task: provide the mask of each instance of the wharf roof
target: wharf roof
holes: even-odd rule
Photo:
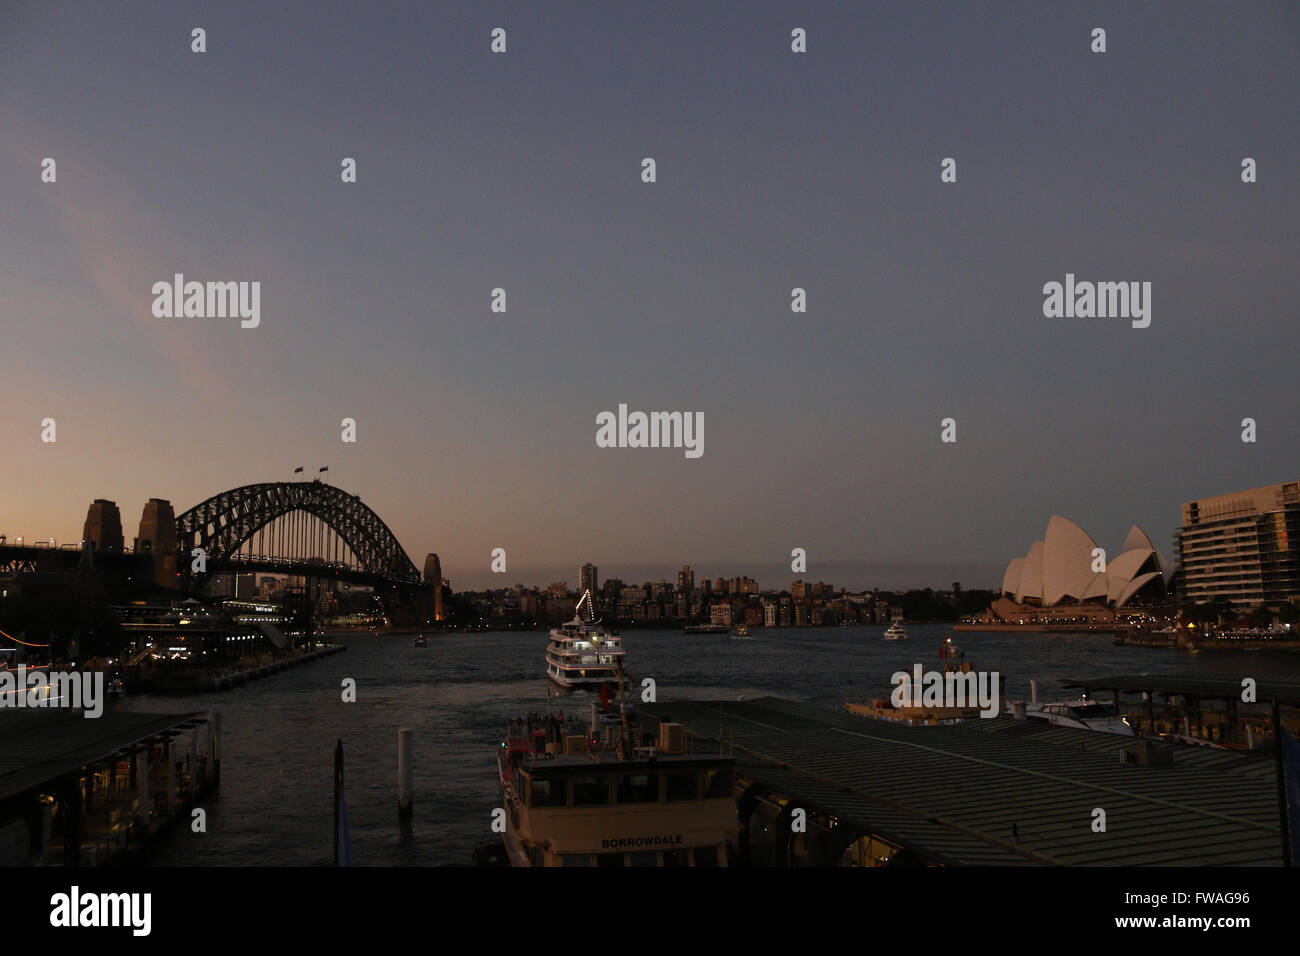
[[[38,791],[63,776],[80,772],[82,767],[125,753],[169,732],[186,730],[207,719],[206,713],[165,714],[106,711],[97,718],[85,718],[80,710],[40,709],[0,710],[0,801]]]
[[[1259,754],[1189,746],[1173,748],[1173,766],[1122,766],[1120,752],[1135,745],[1135,738],[1059,727],[1002,716],[937,727],[915,727],[847,715],[774,697],[743,701],[679,701],[640,706],[638,719],[672,719],[698,737],[724,740],[734,746],[739,772],[798,803],[908,848],[925,862],[955,865],[1278,866],[1282,854],[1273,761]],[[1094,808],[1106,810],[1106,832],[1092,832]]]

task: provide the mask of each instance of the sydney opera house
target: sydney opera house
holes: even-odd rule
[[[1005,571],[1000,596],[991,607],[989,616],[1007,622],[1087,622],[1101,624],[1115,619],[1118,614],[1165,603],[1173,571],[1143,530],[1133,525],[1118,555],[1102,551],[1089,534],[1071,520],[1052,515],[1043,539],[1034,543],[1025,556],[1013,559]]]

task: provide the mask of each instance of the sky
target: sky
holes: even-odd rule
[[[146,3],[17,2],[0,7],[0,534],[76,541],[93,498],[117,501],[129,541],[148,497],[168,498],[179,512],[222,490],[320,468],[382,516],[418,566],[434,550],[454,588],[575,581],[584,560],[627,580],[671,578],[679,565],[783,587],[795,576],[852,587],[993,586],[1059,512],[1114,550],[1137,522],[1168,555],[1183,501],[1300,478],[1295,381],[1300,342],[1300,7],[1293,3]],[[596,415],[619,407],[703,414],[703,456],[672,448],[597,448]],[[152,286],[178,273],[197,281],[260,281],[260,320],[154,316]],[[1151,320],[1045,317],[1043,285],[1081,280],[1151,282]],[[492,549],[506,549],[507,573],[490,573]],[[794,547],[807,551],[806,573],[788,570]],[[1257,182],[1241,182],[1242,158],[1256,160]],[[206,53],[191,52],[192,28],[206,30]],[[807,312],[792,312],[792,288],[806,289]],[[341,182],[343,158],[356,159],[356,183]],[[489,49],[495,27],[506,29],[506,53]],[[492,289],[506,289],[506,312],[490,310]],[[791,52],[794,28],[806,30],[807,53]],[[356,420],[356,443],[341,442],[343,418]],[[1090,51],[1095,27],[1106,29],[1106,53]],[[956,182],[940,181],[944,158],[956,159]],[[1257,441],[1240,440],[1245,417],[1256,419]],[[643,158],[655,158],[656,182],[642,182]],[[956,442],[940,441],[943,419],[954,418]],[[41,181],[44,158],[56,160],[56,182]],[[43,419],[56,420],[56,441],[42,442]]]

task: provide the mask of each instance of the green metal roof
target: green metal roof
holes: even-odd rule
[[[0,710],[0,801],[38,791],[58,778],[171,730],[185,729],[207,718],[205,713],[159,714],[106,711],[97,718],[84,718],[81,712],[57,709]]]
[[[1065,728],[1003,716],[938,727],[910,727],[833,712],[772,697],[748,701],[682,701],[641,706],[642,715],[679,721],[694,735],[732,742],[740,769],[773,789],[908,848],[927,861],[963,865],[1046,864],[1140,866],[1280,866],[1281,842],[1273,762],[1263,755],[1196,747],[1176,747],[1171,767],[1121,766],[1119,753],[1134,744],[1134,738]],[[1092,832],[1093,808],[1106,810],[1106,833]]]

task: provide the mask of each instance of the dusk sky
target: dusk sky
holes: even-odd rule
[[[1296,361],[1300,350],[1300,4],[1280,3],[219,3],[0,4],[0,430],[0,534],[77,541],[92,498],[117,501],[129,543],[148,497],[169,498],[178,512],[238,484],[291,479],[296,465],[358,495],[384,518],[417,564],[435,550],[454,589],[576,579],[582,561],[629,580],[671,578],[680,564],[778,587],[797,577],[848,586],[996,586],[1008,559],[1025,553],[1055,512],[1072,518],[1114,554],[1137,522],[1168,556],[1182,501],[1300,478]],[[260,326],[244,330],[237,318],[155,318],[151,286],[179,272],[188,280],[261,282]],[[703,413],[704,451],[596,447],[596,415],[619,407]],[[1151,282],[1151,320],[1044,317],[1043,285],[1077,280]],[[807,549],[807,573],[790,573],[791,548]],[[488,572],[495,547],[507,549],[507,574]],[[492,28],[507,29],[507,53],[490,52]],[[807,29],[807,54],[790,51],[793,28]],[[341,182],[342,158],[357,159],[357,183]],[[791,312],[792,288],[807,289],[807,313]],[[957,159],[956,183],[939,181],[944,157]],[[344,417],[357,420],[357,443],[339,440]],[[1106,29],[1106,53],[1090,52],[1092,28]],[[193,27],[206,29],[206,53],[190,52]],[[507,290],[506,313],[489,310],[493,288]],[[657,182],[641,182],[642,158],[655,158]],[[57,442],[41,442],[42,419],[56,419]],[[43,158],[57,161],[57,182],[41,182]],[[1241,441],[1244,417],[1257,420],[1258,441]],[[1256,160],[1258,182],[1242,183],[1244,157]],[[940,442],[945,417],[956,419],[956,443]]]

